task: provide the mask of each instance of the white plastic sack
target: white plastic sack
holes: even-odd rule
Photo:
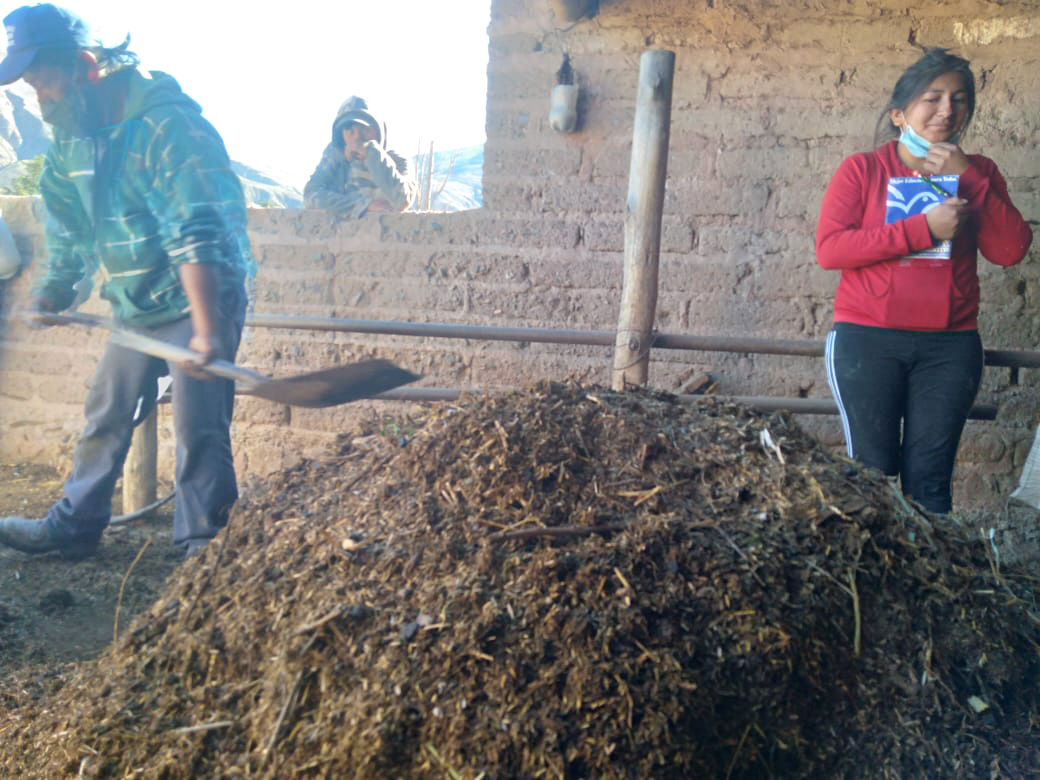
[[[15,275],[21,266],[21,258],[11,233],[0,213],[0,280],[9,279]]]
[[[1040,510],[1040,427],[1038,427],[1030,450],[1022,470],[1017,488],[1011,492],[1010,498]]]

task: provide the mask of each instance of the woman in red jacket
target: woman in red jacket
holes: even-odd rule
[[[978,298],[977,253],[996,265],[1011,266],[1024,259],[1033,233],[1010,200],[1004,178],[990,158],[964,152],[958,143],[975,110],[975,83],[968,61],[943,49],[930,49],[900,76],[878,124],[875,150],[845,158],[834,175],[823,198],[816,240],[817,261],[822,268],[842,272],[834,301],[834,324],[825,344],[828,380],[840,412],[849,456],[901,479],[902,491],[932,512],[945,513],[951,510],[950,484],[959,440],[982,376],[983,352],[977,329]]]

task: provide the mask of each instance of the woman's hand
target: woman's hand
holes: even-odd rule
[[[922,164],[923,172],[928,175],[959,174],[966,170],[970,164],[967,156],[960,147],[955,144],[946,142],[937,142],[930,145],[927,156]]]
[[[946,240],[953,239],[962,225],[968,218],[969,212],[967,207],[968,201],[960,198],[949,198],[931,209],[925,213],[928,226],[933,239],[940,240]]]

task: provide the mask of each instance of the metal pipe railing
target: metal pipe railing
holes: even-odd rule
[[[246,324],[257,327],[409,336],[422,337],[566,344],[603,346],[614,346],[615,334],[609,331],[592,331],[540,328],[511,327],[365,320],[334,318],[302,317],[283,315],[255,314],[247,317]]]
[[[614,346],[617,335],[611,331],[469,325],[438,323],[422,323],[334,318],[300,317],[289,315],[255,314],[247,318],[247,325],[256,327],[462,339],[601,346]],[[651,347],[655,348],[815,357],[824,356],[824,342],[817,340],[770,339],[747,337],[720,337],[656,332]],[[1040,367],[1040,352],[1023,350],[985,349],[985,363],[988,367],[1031,368]]]

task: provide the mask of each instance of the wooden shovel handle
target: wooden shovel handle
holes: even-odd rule
[[[109,330],[112,343],[171,362],[178,363],[190,362],[198,365],[200,369],[214,376],[242,383],[242,390],[246,391],[260,383],[270,381],[267,376],[218,358],[202,365],[199,353],[131,330],[110,319],[81,312],[70,312],[59,314],[43,314],[38,318],[46,324],[61,325],[76,324],[91,327],[101,327]]]

